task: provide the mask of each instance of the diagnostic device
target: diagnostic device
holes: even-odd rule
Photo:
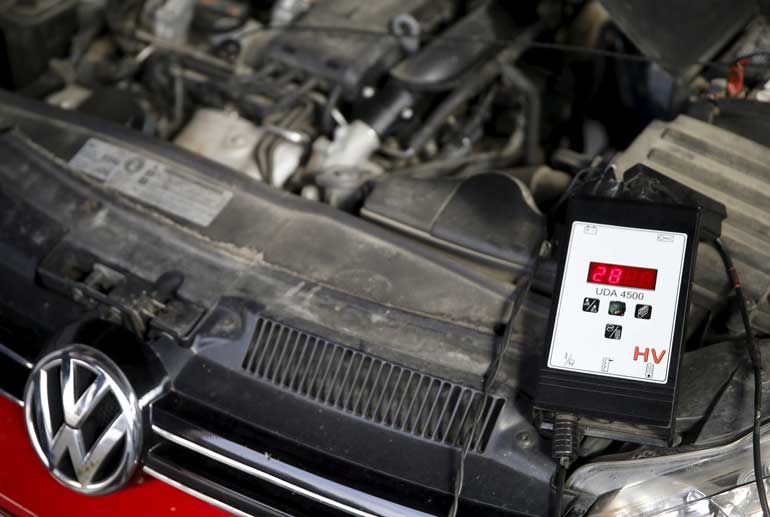
[[[535,399],[535,407],[544,428],[552,424],[555,414],[576,415],[583,433],[644,443],[667,444],[673,439],[678,373],[698,237],[700,210],[694,207],[617,199],[572,199],[568,205],[565,234],[560,243],[561,252],[547,337]]]

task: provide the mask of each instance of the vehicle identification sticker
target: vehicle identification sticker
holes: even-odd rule
[[[98,139],[90,138],[68,163],[72,168],[82,172],[120,193],[167,213],[206,228],[219,215],[233,196],[232,192],[173,170],[165,164]]]

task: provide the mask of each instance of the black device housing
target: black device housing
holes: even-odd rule
[[[567,216],[560,248],[559,262],[544,352],[541,360],[534,407],[542,429],[551,429],[554,414],[564,413],[578,416],[581,429],[584,434],[658,445],[671,445],[673,441],[678,378],[690,291],[700,227],[700,207],[653,203],[641,201],[603,198],[580,198],[571,200],[567,208]],[[668,381],[665,385],[554,369],[547,367],[547,359],[553,336],[556,311],[559,301],[568,245],[569,233],[573,221],[580,221],[685,233],[687,239],[677,312],[679,316],[675,322]]]

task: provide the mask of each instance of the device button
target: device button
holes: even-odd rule
[[[650,320],[652,311],[652,306],[643,304],[637,304],[635,308],[635,318],[639,319],[643,319]]]
[[[610,301],[609,305],[608,314],[615,316],[623,316],[626,311],[626,306],[625,302],[618,301]]]
[[[622,326],[615,324],[606,324],[604,334],[605,338],[618,340],[621,339],[622,333]]]
[[[593,313],[598,313],[600,302],[600,300],[593,298],[587,297],[583,301],[583,311]]]

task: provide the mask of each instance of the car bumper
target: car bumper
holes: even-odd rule
[[[33,451],[25,430],[23,410],[19,405],[4,397],[0,397],[0,456],[2,463],[0,470],[0,515],[8,514],[17,517],[45,517],[57,515],[77,515],[81,517],[99,517],[108,514],[118,517],[152,516],[157,517],[223,517],[230,514],[147,475],[138,476],[136,483],[117,493],[99,497],[81,495],[60,485],[46,470]]]

